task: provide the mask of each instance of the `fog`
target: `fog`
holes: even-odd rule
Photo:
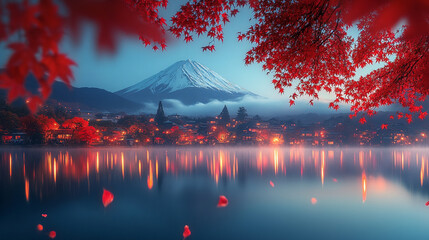
[[[168,115],[178,114],[193,117],[215,116],[220,113],[225,105],[227,106],[231,116],[235,116],[236,113],[239,107],[245,107],[249,116],[253,116],[258,115],[262,117],[272,117],[290,115],[306,114],[309,113],[325,114],[348,113],[349,111],[349,107],[345,105],[341,106],[338,111],[333,110],[328,108],[329,103],[319,101],[315,101],[313,107],[306,101],[296,101],[295,105],[290,106],[288,99],[271,99],[267,98],[247,96],[237,101],[221,101],[215,100],[206,104],[202,103],[191,105],[183,105],[180,101],[172,99],[167,99],[162,101],[165,114]],[[146,103],[143,112],[148,114],[155,113],[158,107],[158,103]]]

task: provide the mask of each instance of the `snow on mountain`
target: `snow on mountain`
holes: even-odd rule
[[[134,85],[116,92],[118,95],[137,102],[153,102],[165,99],[175,99],[187,104],[193,104],[199,102],[206,103],[212,100],[229,100],[239,98],[248,95],[256,96],[256,95],[232,83],[210,69],[195,61],[189,60],[185,60],[177,62],[164,70]]]

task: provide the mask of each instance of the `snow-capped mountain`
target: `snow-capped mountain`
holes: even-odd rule
[[[186,60],[177,62],[164,70],[136,84],[116,92],[120,96],[139,103],[151,102],[155,102],[166,99],[173,99],[178,100],[187,105],[198,103],[198,102],[205,103],[215,100],[232,100],[241,98],[246,95],[257,96],[257,95],[236,85],[225,79],[220,75],[199,63],[191,60]]]

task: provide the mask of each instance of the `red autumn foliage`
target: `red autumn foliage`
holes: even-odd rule
[[[113,202],[114,198],[114,195],[109,191],[105,189],[103,189],[102,202],[104,207],[106,207]]]
[[[191,234],[191,233],[190,229],[188,225],[186,225],[184,226],[183,237],[184,239],[190,236]]]
[[[389,124],[382,124],[381,127],[381,129],[387,129],[388,125]]]
[[[75,130],[73,132],[73,138],[74,138],[79,141],[77,142],[85,143],[89,144],[99,139],[99,137],[96,130],[93,126],[88,126],[89,122],[79,117],[74,117],[74,118],[66,120],[62,125],[63,128]]]
[[[37,121],[41,127],[41,128],[43,132],[44,133],[50,130],[56,130],[59,128],[59,124],[52,118],[48,118],[48,117],[44,115],[40,115],[38,116],[37,117]]]
[[[246,54],[245,63],[262,63],[265,70],[274,76],[273,85],[282,94],[285,87],[295,87],[295,93],[291,96],[290,105],[293,105],[297,97],[306,95],[313,99],[318,99],[321,91],[333,93],[335,97],[329,107],[337,110],[340,103],[351,104],[352,118],[362,111],[370,116],[374,114],[376,107],[398,103],[408,108],[411,113],[417,113],[421,119],[428,115],[420,106],[419,102],[423,101],[429,92],[429,68],[429,34],[429,25],[427,19],[429,11],[429,4],[423,0],[402,1],[398,0],[318,0],[314,1],[302,0],[295,1],[287,0],[231,1],[221,0],[205,6],[202,1],[193,1],[184,5],[172,19],[174,25],[169,29],[178,37],[182,36],[190,40],[194,34],[198,35],[205,34],[213,40],[223,40],[222,25],[229,21],[222,21],[223,16],[230,17],[236,14],[236,7],[246,6],[252,9],[255,22],[246,33],[238,33],[238,40],[247,39],[253,46]],[[357,70],[374,63],[383,63],[384,66],[361,77],[356,76]],[[348,35],[347,31],[353,24],[357,24],[358,34],[356,40]],[[406,19],[408,23],[397,31],[393,29],[402,19]],[[202,49],[208,50],[208,45]],[[407,121],[411,122],[412,116]],[[209,46],[214,46],[212,42]]]
[[[226,207],[228,204],[228,200],[225,196],[221,195],[219,198],[219,200],[217,206],[218,207]]]
[[[420,105],[429,93],[429,24],[427,20],[429,5],[426,0],[287,0],[219,0],[215,1],[191,0],[184,2],[180,9],[171,19],[172,25],[167,28],[176,38],[183,38],[185,42],[193,41],[197,36],[204,35],[210,39],[209,43],[202,47],[202,51],[215,51],[215,42],[222,42],[224,25],[231,21],[241,7],[248,7],[253,11],[252,24],[247,31],[238,33],[238,41],[247,40],[252,46],[245,56],[245,64],[261,63],[264,70],[272,74],[274,87],[282,94],[287,87],[295,87],[290,102],[292,106],[298,97],[307,96],[311,98],[310,105],[323,91],[332,93],[335,97],[328,107],[337,110],[340,103],[351,104],[352,118],[361,113],[370,116],[374,114],[377,107],[398,103],[407,108],[410,114],[404,118],[411,123],[415,115],[422,119],[428,115]],[[73,37],[78,38],[80,26],[88,21],[97,28],[97,47],[103,51],[114,51],[119,35],[137,35],[145,46],[150,45],[154,50],[166,48],[166,20],[159,15],[159,9],[167,6],[167,0],[93,0],[84,1],[64,0],[58,1],[40,0],[16,3],[12,1],[0,6],[0,14],[7,16],[0,21],[0,41],[7,41],[12,53],[0,78],[0,87],[8,90],[8,100],[11,101],[18,97],[25,97],[28,106],[33,112],[49,96],[53,82],[57,79],[69,84],[73,77],[71,67],[77,65],[58,49],[65,29],[70,29]],[[36,77],[40,86],[39,94],[31,94],[24,86],[25,79],[30,72]],[[356,76],[359,70],[378,62],[382,66],[366,75]],[[347,32],[355,24],[357,28],[357,37],[351,37]],[[65,15],[58,12],[57,2],[67,10]],[[405,25],[397,28],[401,20],[405,20]],[[21,39],[16,40],[16,35],[21,35]]]
[[[63,128],[75,130],[80,128],[87,127],[89,124],[90,123],[82,118],[78,117],[74,117],[74,118],[66,120],[62,125]]]
[[[96,130],[93,126],[85,126],[87,127],[82,127],[77,130],[76,134],[76,138],[81,142],[89,144],[99,139],[99,137]]]

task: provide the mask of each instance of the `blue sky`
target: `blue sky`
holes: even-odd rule
[[[247,9],[241,9],[240,13],[225,27],[225,42],[216,42],[216,52],[203,52],[201,47],[207,45],[209,38],[199,38],[190,43],[186,43],[181,39],[174,39],[169,43],[166,51],[153,51],[150,47],[146,48],[138,39],[138,37],[121,39],[116,52],[112,54],[100,53],[96,51],[94,29],[89,26],[85,27],[81,38],[78,44],[74,44],[69,37],[65,37],[61,47],[79,65],[74,69],[75,79],[74,85],[80,87],[99,87],[111,91],[116,91],[129,86],[155,74],[178,61],[186,59],[192,59],[210,68],[225,78],[251,91],[263,96],[276,98],[280,97],[271,83],[271,79],[262,69],[261,64],[244,65],[245,53],[252,47],[247,41],[237,42],[237,32],[246,31],[250,25],[249,19],[252,13]],[[172,4],[163,15],[170,15],[178,7]]]
[[[211,40],[204,37],[198,38],[194,37],[195,41],[186,44],[183,39],[171,38],[166,51],[154,51],[149,47],[145,48],[137,36],[121,38],[117,47],[117,51],[111,54],[97,52],[95,36],[96,29],[89,25],[85,26],[82,32],[81,39],[75,44],[66,32],[60,48],[79,65],[74,68],[75,80],[72,84],[77,87],[99,87],[113,92],[120,90],[143,80],[155,74],[180,60],[191,59],[201,63],[218,73],[226,79],[244,88],[274,101],[260,102],[258,109],[267,104],[275,105],[275,110],[280,108],[286,112],[292,111],[297,112],[317,112],[321,111],[335,113],[328,109],[326,103],[329,98],[328,94],[321,94],[321,103],[316,103],[314,107],[309,107],[308,102],[298,104],[292,108],[289,107],[288,97],[294,89],[286,89],[285,94],[281,95],[276,91],[271,83],[271,77],[264,72],[261,64],[244,65],[245,53],[251,48],[251,44],[246,41],[238,42],[237,33],[246,31],[252,23],[250,19],[253,13],[247,8],[241,8],[239,14],[224,27],[224,42],[215,42],[216,52],[203,52],[201,47],[206,45]],[[170,1],[169,8],[160,12],[169,22],[170,17],[180,8],[179,1]],[[0,66],[4,65],[7,60],[7,52],[3,46],[1,46]],[[342,107],[340,111],[347,111],[349,107]],[[351,36],[356,35],[356,31],[352,29]]]

